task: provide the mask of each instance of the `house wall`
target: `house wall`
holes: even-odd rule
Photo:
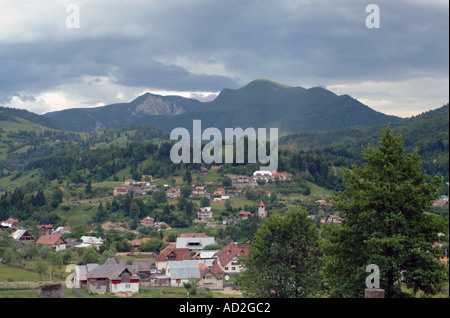
[[[165,269],[163,270],[167,269],[168,262],[166,261],[161,261],[159,262],[155,262],[156,264],[157,270],[161,271],[161,270]]]
[[[223,289],[223,280],[216,279],[218,278],[212,274],[208,273],[203,279],[201,279],[199,283],[200,287],[212,289]]]
[[[239,265],[236,257],[233,257],[228,263],[223,266],[219,265],[224,272],[228,274],[240,274],[243,270],[243,268]]]
[[[100,294],[104,294],[109,292],[109,285],[110,287],[109,281],[103,280],[97,280],[93,281],[88,281],[88,285],[87,288],[89,292]]]
[[[123,283],[111,284],[111,293],[124,292],[129,292],[138,293],[139,291],[139,283],[135,283],[125,282],[127,283]]]

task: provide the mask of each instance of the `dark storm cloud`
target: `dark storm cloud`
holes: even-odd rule
[[[38,34],[40,24],[45,25],[42,29],[43,39],[16,42],[13,35],[0,37],[0,100],[6,101],[13,95],[37,94],[62,84],[79,83],[83,76],[108,76],[117,85],[174,91],[218,91],[224,88],[236,88],[256,78],[265,77],[292,85],[302,84],[307,86],[370,81],[402,81],[419,77],[448,78],[448,2],[435,0],[424,3],[417,1],[375,1],[380,8],[381,24],[379,29],[368,29],[365,24],[367,3],[356,0],[331,1],[279,0],[214,1],[210,0],[160,1],[80,1],[81,27],[75,31],[63,27],[51,29],[43,20],[34,21],[32,35]],[[19,28],[22,33],[31,32],[26,18]],[[55,10],[53,1],[48,1],[47,11]],[[63,10],[60,16],[53,14],[63,23],[66,14]]]

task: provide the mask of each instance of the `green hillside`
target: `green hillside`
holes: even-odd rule
[[[447,181],[449,177],[449,105],[447,104],[435,110],[424,113],[414,117],[390,124],[397,134],[402,135],[405,146],[405,151],[410,152],[417,150],[422,159],[425,168],[428,173],[434,175],[442,175]],[[282,148],[298,151],[318,151],[326,154],[329,159],[334,161],[338,165],[349,166],[353,163],[361,163],[362,158],[360,150],[370,144],[376,146],[382,131],[384,124],[375,128],[371,127],[351,127],[328,132],[323,132],[301,133],[282,137],[279,142]]]

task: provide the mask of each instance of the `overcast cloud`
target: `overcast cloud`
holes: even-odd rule
[[[375,109],[385,113],[407,117],[441,106],[449,101],[449,0],[372,1],[348,0],[335,1],[279,0],[130,0],[126,1],[108,0],[1,0],[0,5],[0,105],[27,109],[39,113],[73,107],[87,107],[129,101],[147,91],[164,94],[177,94],[189,97],[202,98],[226,88],[238,88],[257,78],[268,78],[288,85],[306,87],[323,86],[338,94],[348,94]],[[368,14],[365,7],[371,3],[378,4],[380,11],[380,28],[367,28],[365,22]],[[66,12],[67,5],[75,4],[80,10],[80,28],[68,28],[65,21],[73,12]]]

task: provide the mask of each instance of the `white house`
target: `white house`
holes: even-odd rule
[[[272,173],[269,171],[255,171],[253,174],[253,179],[256,183],[256,180],[265,180],[267,183],[272,177]]]
[[[83,236],[80,238],[83,242],[75,246],[76,247],[82,248],[95,247],[98,249],[100,245],[103,245],[103,241],[101,237],[99,238],[98,238],[91,236]]]
[[[197,210],[197,217],[199,220],[212,219],[213,215],[213,209],[210,207],[204,207]]]

